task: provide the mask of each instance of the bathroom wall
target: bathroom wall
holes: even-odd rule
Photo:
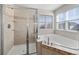
[[[30,37],[28,38],[30,38],[29,41],[32,42],[35,40],[31,39],[34,32],[34,24],[33,24],[35,21],[35,17],[36,11],[33,9],[31,9],[19,6],[16,6],[14,14],[15,14],[15,18],[14,16],[15,20],[15,22],[14,29],[15,27],[14,36],[14,44],[16,45],[21,44],[25,44],[26,43],[27,29],[28,26],[28,32]]]
[[[3,5],[3,44],[4,54],[7,54],[13,46],[14,44],[14,10],[12,5]]]
[[[79,32],[67,31],[60,30],[56,30],[56,23],[54,23],[55,27],[54,25],[55,33],[56,34],[57,34],[70,38],[75,40],[79,40]],[[77,4],[68,4],[64,5],[54,11],[54,17],[55,15],[54,22],[56,22],[56,15],[59,13],[64,12],[75,7],[79,7],[79,5]]]
[[[38,18],[40,14],[41,15],[49,15],[53,16],[53,12],[52,11],[44,10],[38,10]],[[40,29],[40,33],[38,34],[52,34],[53,33],[53,27],[54,23],[52,22],[53,23],[52,28],[52,29]],[[52,20],[53,20],[53,19],[52,18]]]

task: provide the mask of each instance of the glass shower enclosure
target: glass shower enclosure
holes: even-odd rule
[[[15,20],[14,20],[14,29],[16,29],[14,30],[14,52],[13,52],[14,54],[20,54],[21,55],[21,54],[24,54],[24,55],[31,55],[31,54],[35,54],[36,53],[36,40],[37,38],[36,35],[37,35],[37,31],[36,30],[37,28],[36,28],[36,20],[37,18],[36,18],[37,16],[36,16],[36,12],[38,11],[36,9],[24,8],[23,7],[17,7],[17,8],[15,8],[14,13],[16,15],[14,17]],[[16,52],[15,50],[17,50]],[[15,52],[15,53],[14,53]]]

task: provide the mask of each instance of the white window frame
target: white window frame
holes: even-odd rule
[[[64,29],[60,29],[58,24],[60,23],[64,23],[63,22],[65,23],[65,20],[63,21],[57,21],[59,14],[56,16],[56,30],[65,30],[65,27]],[[65,13],[64,11],[63,13]],[[61,13],[60,12],[60,14],[61,14]]]
[[[70,30],[68,29],[69,26],[68,26],[68,23],[69,21],[76,21],[76,19],[73,20],[72,18],[71,20],[68,20],[68,12],[69,10],[65,12],[62,12],[62,13],[65,13],[66,16],[66,18],[65,18],[66,20],[64,21],[65,22],[65,29],[60,29],[59,26],[57,23],[60,23],[60,22],[57,22],[57,16],[56,16],[56,30],[69,31],[69,32],[79,32],[79,31],[76,31],[76,30]],[[74,9],[74,8],[73,8]],[[72,10],[72,9],[71,10]],[[61,13],[60,14],[61,14]],[[59,14],[58,14],[59,15]],[[61,22],[62,22],[62,21]]]

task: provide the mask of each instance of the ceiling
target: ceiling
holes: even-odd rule
[[[21,4],[20,6],[32,8],[39,9],[47,10],[52,11],[58,8],[64,4]]]

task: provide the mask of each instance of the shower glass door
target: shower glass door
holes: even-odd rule
[[[35,54],[36,54],[36,37],[35,24],[33,23],[31,23],[28,28],[29,29],[28,33],[29,31],[28,35],[29,33],[29,39],[28,37],[29,41],[29,53],[30,55]]]
[[[14,28],[15,26],[14,35],[14,46],[16,49],[14,50],[17,50],[13,52],[14,54],[23,55],[21,54],[25,55],[30,54],[28,55],[33,54],[36,52],[36,45],[35,32],[35,23],[34,25],[35,21],[35,16],[36,10],[25,8],[19,7],[15,9],[15,19],[14,23],[15,21],[14,25],[15,24]]]

